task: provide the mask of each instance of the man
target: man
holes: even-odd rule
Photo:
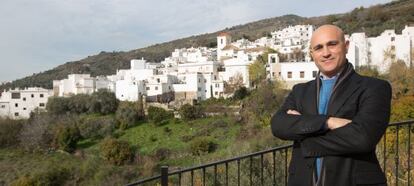
[[[310,50],[315,63],[319,70],[319,74],[315,80],[305,83],[295,85],[279,111],[272,117],[271,124],[273,135],[282,139],[294,141],[292,157],[289,169],[289,177],[288,184],[302,186],[312,185],[337,186],[368,185],[386,185],[386,179],[378,162],[375,152],[376,146],[386,129],[390,114],[391,86],[385,81],[368,77],[361,76],[354,71],[352,64],[348,62],[346,58],[349,42],[345,40],[343,31],[338,27],[331,25],[324,25],[315,30],[312,36]]]

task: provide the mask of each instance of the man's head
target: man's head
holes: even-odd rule
[[[314,31],[312,35],[310,47],[310,51],[316,65],[321,72],[325,75],[329,77],[335,76],[341,69],[346,62],[346,55],[349,46],[349,42],[345,40],[343,31],[339,27],[332,25],[323,25]]]

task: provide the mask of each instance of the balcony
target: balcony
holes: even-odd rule
[[[292,149],[292,144],[288,144],[283,146],[278,147],[245,155],[215,162],[189,168],[169,171],[167,166],[161,167],[161,175],[156,176],[128,184],[129,186],[142,185],[159,185],[163,186],[174,185],[240,185],[287,185],[288,174],[287,171]],[[411,167],[411,157],[414,153],[413,146],[411,143],[412,133],[414,133],[414,120],[401,122],[390,123],[386,132],[377,146],[376,153],[382,169],[386,174],[388,185],[414,185],[413,177],[414,173]]]

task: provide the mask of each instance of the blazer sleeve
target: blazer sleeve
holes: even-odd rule
[[[285,113],[290,109],[295,110],[301,112],[300,108],[297,108],[297,100],[301,97],[297,95],[300,94],[303,88],[298,86],[303,86],[302,83],[294,86],[291,92],[287,97],[281,108],[272,116],[271,123],[271,127],[273,135],[281,139],[286,140],[301,140],[309,136],[315,135],[320,133],[326,130],[324,126],[328,117],[324,115],[293,115]]]
[[[351,123],[343,127],[331,130],[320,136],[315,136],[304,139],[301,143],[302,154],[306,157],[311,157],[333,155],[339,155],[365,153],[373,151],[384,133],[388,124],[390,115],[391,95],[391,87],[389,83],[381,80],[380,83],[371,83],[372,88],[368,88],[361,96],[359,107],[357,112]]]

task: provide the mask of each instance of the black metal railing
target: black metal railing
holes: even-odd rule
[[[170,172],[168,170],[168,166],[161,167],[161,175],[156,176],[135,182],[127,185],[159,185],[163,186],[174,185],[232,185],[287,185],[288,171],[288,165],[291,154],[292,144],[282,146],[241,156],[198,166]],[[411,143],[411,139],[414,127],[410,126],[414,124],[414,120],[401,122],[390,123],[386,132],[377,147],[377,156],[381,163],[381,166],[387,177],[388,185],[414,185],[412,178],[414,171],[411,170],[411,156],[414,152]]]

